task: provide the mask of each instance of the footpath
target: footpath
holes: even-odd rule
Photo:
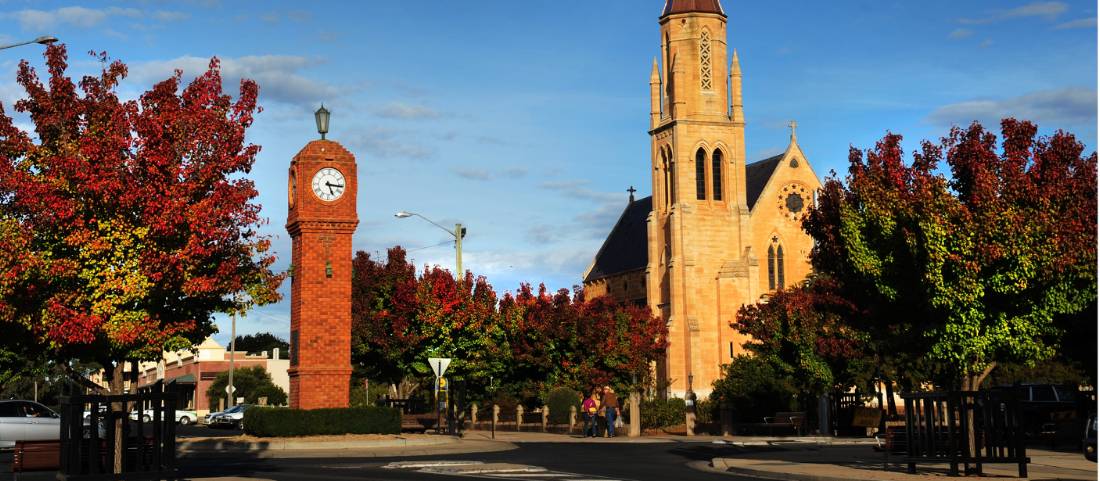
[[[713,458],[708,467],[705,462],[692,464],[696,468],[764,479],[814,481],[853,481],[870,480],[893,481],[921,481],[932,480],[945,481],[948,477],[948,464],[918,464],[916,475],[907,474],[905,465],[895,455],[888,465],[885,454],[864,446],[822,445],[817,446],[790,444],[786,446],[774,445],[767,448],[748,449],[734,457]],[[1097,463],[1086,460],[1079,452],[1064,452],[1033,448],[1029,448],[1028,480],[1097,480]],[[983,471],[985,478],[1017,479],[1017,464],[984,464]]]

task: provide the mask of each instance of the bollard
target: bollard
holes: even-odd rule
[[[517,405],[516,410],[516,426],[515,430],[520,431],[523,420],[523,416],[524,410],[522,405]]]
[[[493,404],[492,411],[492,422],[491,427],[492,433],[491,435],[494,440],[495,438],[495,428],[499,418],[500,409],[499,405]]]
[[[577,406],[570,406],[569,422],[569,432],[572,433],[576,424]]]
[[[629,399],[630,407],[630,422],[628,434],[628,437],[639,437],[641,434],[641,421],[642,417],[640,403],[640,393],[636,391],[630,393]]]
[[[471,429],[477,430],[478,414],[478,407],[476,403],[472,403],[470,408],[471,414]]]
[[[733,426],[732,405],[729,403],[724,401],[720,403],[720,412],[721,432],[722,436],[733,436]]]
[[[542,411],[541,421],[542,427],[542,432],[547,432],[549,412],[549,406],[543,406]]]

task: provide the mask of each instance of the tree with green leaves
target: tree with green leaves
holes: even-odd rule
[[[873,338],[880,355],[903,359],[923,358],[937,365],[938,382],[966,390],[976,389],[999,362],[1015,362],[1027,365],[1050,358],[1056,350],[1060,333],[1070,326],[1058,323],[1096,302],[1096,219],[1097,213],[1096,154],[1083,155],[1084,146],[1068,133],[1060,131],[1049,137],[1038,137],[1035,124],[1008,119],[1003,121],[1001,139],[978,124],[952,130],[939,144],[925,141],[906,165],[899,135],[889,134],[865,154],[852,148],[847,178],[829,178],[803,225],[816,242],[811,259],[815,271],[840,281],[843,295],[865,314],[856,320]],[[937,170],[943,163],[951,174],[949,178]]]
[[[280,359],[289,359],[289,343],[285,340],[275,335],[268,332],[259,333],[237,336],[233,345],[236,350],[245,352],[249,354],[259,354],[266,352],[271,356],[275,349],[279,349],[279,355]]]
[[[258,405],[260,398],[266,398],[267,405],[276,406],[286,405],[288,396],[282,388],[274,384],[270,374],[263,366],[252,366],[234,370],[234,379],[235,397],[243,397],[245,403]],[[208,388],[206,394],[212,406],[217,406],[219,402],[227,400],[228,370],[218,373],[215,380]]]

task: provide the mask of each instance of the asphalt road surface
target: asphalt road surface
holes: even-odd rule
[[[186,454],[179,459],[180,475],[188,479],[217,478],[253,478],[279,480],[408,480],[421,479],[445,481],[449,479],[518,479],[527,480],[550,479],[566,481],[593,480],[741,480],[753,479],[700,471],[687,466],[690,461],[708,461],[713,457],[734,454],[734,448],[704,443],[675,442],[671,443],[618,443],[614,444],[578,443],[522,443],[514,450],[496,452],[384,458],[359,458],[343,456],[327,458],[258,458],[248,454]],[[455,464],[481,463],[491,467],[503,462],[515,466],[497,470],[487,469],[482,472],[465,471],[462,475],[430,473],[424,470],[443,470]],[[13,479],[10,470],[11,454],[0,454],[0,480]],[[24,473],[17,478],[22,481],[53,480],[56,473]]]

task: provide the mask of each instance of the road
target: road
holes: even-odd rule
[[[448,479],[520,479],[527,480],[550,479],[569,481],[585,479],[592,480],[745,480],[752,479],[699,471],[686,465],[692,461],[709,461],[712,457],[733,455],[733,447],[687,442],[602,444],[580,442],[576,443],[521,443],[516,449],[498,452],[381,458],[375,457],[355,457],[344,452],[333,453],[332,457],[286,458],[259,458],[249,454],[235,453],[194,453],[183,455],[179,461],[180,475],[188,479],[219,478],[223,479],[242,478],[282,480],[405,480],[420,479],[444,481]],[[422,470],[446,468],[447,462],[469,463],[478,462],[491,467],[498,463],[516,465],[478,474],[466,473],[462,476],[426,473]],[[10,470],[11,455],[0,453],[0,480],[13,479]],[[18,476],[19,481],[52,480],[55,473],[25,473]],[[416,461],[417,465],[403,467],[396,463]]]
[[[237,454],[210,454],[190,455],[181,462],[181,474],[190,478],[221,477],[241,477],[280,480],[394,480],[417,479],[443,480],[457,478],[452,475],[429,474],[420,470],[445,467],[444,462],[508,463],[528,467],[526,472],[496,472],[465,476],[486,479],[624,480],[720,480],[753,479],[699,471],[686,465],[692,461],[707,461],[716,456],[732,454],[732,448],[702,443],[671,443],[606,444],[586,443],[523,443],[513,450],[497,452],[386,458],[363,458],[343,457],[321,458],[267,458],[259,459]],[[393,468],[396,463],[411,461],[431,467]]]

